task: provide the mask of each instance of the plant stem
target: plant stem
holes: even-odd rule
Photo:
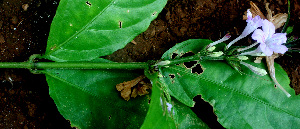
[[[148,62],[129,62],[129,63],[111,62],[102,63],[96,62],[32,62],[33,58],[28,61],[24,62],[0,62],[0,68],[20,68],[35,69],[39,70],[44,69],[132,69],[130,70],[137,69],[146,69],[150,67],[150,63]],[[195,54],[197,55],[182,58],[169,60],[170,63],[160,66],[161,67],[167,65],[179,64],[180,63],[192,61],[197,61],[202,60],[200,61],[207,60],[224,60],[224,56],[217,57],[203,56],[199,55],[201,54]]]
[[[143,62],[125,63],[116,63],[114,62],[110,63],[106,63],[86,62],[35,62],[37,63],[29,62],[0,62],[0,68],[18,68],[37,69],[144,69],[148,67],[149,67],[147,62]]]
[[[32,64],[28,62],[0,62],[0,68],[28,68],[28,69],[32,68]]]
[[[167,61],[171,62],[163,65],[158,65],[158,67],[162,67],[171,65],[178,64],[185,62],[196,61],[212,60],[225,60],[225,56],[213,57],[207,56],[203,56],[199,54],[196,54],[196,55],[185,57],[180,58],[176,59],[171,59]],[[163,61],[165,61],[164,59]],[[154,66],[156,66],[155,64]]]
[[[36,63],[35,66],[38,69],[50,69],[48,68],[57,69],[144,69],[148,67],[148,63],[144,62],[123,63],[111,62],[113,63],[105,63],[87,62],[38,62],[40,63]]]

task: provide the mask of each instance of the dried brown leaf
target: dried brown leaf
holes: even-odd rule
[[[275,15],[276,16],[272,16],[272,12],[269,7],[269,3],[266,3],[265,7],[267,11],[267,16],[265,17],[258,7],[257,8],[256,4],[251,1],[250,0],[251,9],[250,7],[250,12],[251,12],[253,17],[254,17],[258,15],[263,19],[266,19],[273,23],[275,27],[275,29],[277,29],[283,26],[287,20],[288,14],[284,13],[280,13]],[[245,14],[243,16],[243,20],[247,20],[247,12],[245,12]]]
[[[135,98],[138,95],[145,95],[150,93],[146,90],[148,89],[151,89],[151,84],[149,87],[149,84],[148,84],[143,81],[142,80],[146,77],[143,75],[140,76],[130,81],[127,81],[116,85],[116,89],[121,92],[121,97],[128,101],[130,98],[131,97]]]
[[[286,23],[288,16],[288,14],[284,13],[280,13],[278,14],[277,14],[270,19],[269,21],[270,21],[274,24],[275,28],[276,29],[281,27]]]

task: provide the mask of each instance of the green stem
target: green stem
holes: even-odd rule
[[[29,62],[0,62],[0,68],[28,68],[28,69],[32,68],[32,64]]]
[[[181,58],[168,60],[170,62],[165,64],[160,65],[156,65],[160,63],[154,64],[154,66],[163,67],[172,65],[177,64],[183,63],[184,62],[197,61],[212,60],[225,60],[225,56],[213,57],[207,56],[203,56],[199,54],[196,54],[196,55],[185,57],[183,57]],[[166,61],[166,60],[162,60],[165,61]]]
[[[87,62],[35,62],[37,63],[29,62],[0,62],[0,68],[18,68],[37,69],[144,69],[148,67],[148,63],[144,62],[124,63],[105,63]]]
[[[115,62],[111,63],[105,63],[87,62],[37,62],[39,63],[35,63],[35,68],[38,69],[144,69],[148,67],[148,63],[144,62],[123,63],[119,63]]]
[[[33,62],[35,56],[31,57],[28,62],[0,62],[0,68],[25,68],[35,70],[35,69],[39,70],[44,69],[132,69],[130,70],[139,69],[145,69],[149,68],[151,63],[149,62],[132,62],[128,63],[110,62],[106,63],[90,62]],[[217,57],[203,56],[199,54],[195,54],[197,55],[175,59],[174,59],[167,61],[170,63],[160,65],[157,67],[160,67],[177,64],[185,62],[195,61],[212,60],[223,60],[226,58],[223,56]]]

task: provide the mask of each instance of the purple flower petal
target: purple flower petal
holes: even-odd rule
[[[258,43],[264,43],[265,41],[266,36],[265,38],[264,33],[261,29],[260,29],[256,29],[258,30],[255,30],[251,37],[253,38],[251,39],[257,40]]]
[[[252,15],[249,9],[247,11],[247,15],[248,19],[246,20],[247,22],[247,24],[241,35],[229,43],[226,47],[227,49],[236,42],[241,39],[247,36],[254,31],[259,27],[263,26],[262,25],[263,20],[260,18],[261,17],[257,15],[256,17],[252,18]]]
[[[271,37],[275,32],[275,25],[274,27],[273,23],[269,22],[268,20],[264,20],[263,22],[262,29],[266,36],[267,36],[266,39]]]
[[[276,33],[275,35],[274,33],[270,39],[267,40],[269,41],[265,41],[272,44],[282,45],[280,44],[286,43],[287,40],[286,33]]]
[[[284,54],[287,50],[288,52],[288,48],[286,46],[282,45],[278,45],[276,46],[272,46],[272,48],[271,48],[274,52]]]
[[[270,22],[268,20],[264,20],[263,23],[262,30],[260,29],[255,30],[255,31],[252,36],[252,39],[256,40],[260,44],[258,49],[263,52],[266,56],[270,56],[274,53],[273,52],[285,54],[284,53],[289,49],[285,46],[281,44],[286,43],[287,38],[286,37],[286,33],[275,33],[275,26]]]
[[[250,9],[247,9],[247,23],[249,19],[252,19],[252,12],[251,14]]]
[[[261,51],[267,56],[271,56],[273,53],[273,51],[265,44],[263,43],[259,45],[259,47],[260,51]]]

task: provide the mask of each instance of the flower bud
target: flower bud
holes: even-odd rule
[[[246,56],[238,56],[237,58],[240,60],[248,60],[248,57]]]
[[[214,52],[211,54],[207,56],[214,57],[218,57],[224,54],[222,51],[218,51],[220,52]]]
[[[154,65],[157,66],[163,66],[167,65],[171,63],[169,60],[164,60],[166,61],[161,61]]]
[[[216,47],[214,46],[212,46],[208,48],[207,51],[210,52],[214,51]]]

